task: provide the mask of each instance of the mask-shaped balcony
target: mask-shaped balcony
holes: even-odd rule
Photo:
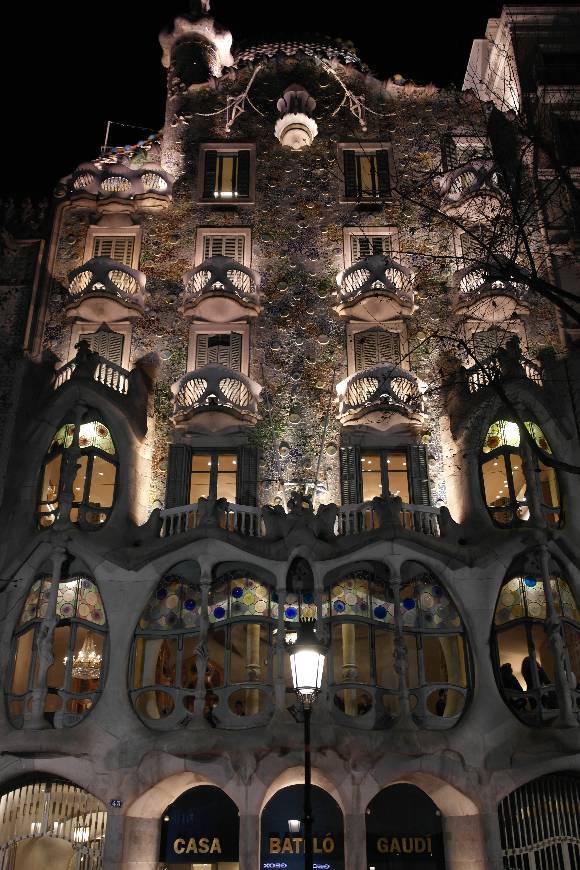
[[[490,194],[494,197],[501,196],[502,192],[499,175],[494,161],[482,159],[474,159],[439,176],[434,182],[439,191],[443,205],[456,205],[464,202],[472,197],[484,197]]]
[[[339,404],[338,418],[343,425],[363,425],[380,430],[395,429],[399,424],[405,429],[417,430],[421,428],[423,421],[423,401],[416,377],[411,373],[393,364],[384,364],[358,372],[337,385]]]
[[[68,178],[64,179],[60,188],[64,194],[81,203],[86,200],[88,205],[96,200],[103,202],[110,200],[134,201],[142,207],[150,209],[164,208],[171,199],[173,180],[157,163],[147,163],[135,170],[123,163],[107,163],[100,168],[95,163],[87,162],[79,166]]]
[[[105,322],[109,323],[139,317],[144,311],[144,291],[146,278],[143,273],[105,257],[95,257],[69,273],[69,294],[72,300],[67,307],[67,316],[100,323]]]
[[[517,313],[526,313],[530,310],[526,297],[527,284],[505,277],[499,265],[480,263],[474,263],[469,266],[456,272],[453,276],[451,282],[455,290],[453,303],[455,312],[468,313],[472,316],[489,323],[498,322],[504,323]]]
[[[256,316],[260,313],[260,298],[258,289],[260,278],[257,273],[228,257],[218,255],[207,259],[197,267],[183,275],[184,291],[182,310],[184,314],[212,322],[229,322]]]
[[[339,303],[334,309],[340,316],[373,322],[382,321],[401,316],[409,316],[415,311],[413,288],[413,273],[394,260],[382,255],[375,255],[359,261],[337,275],[337,282],[339,286]]]
[[[238,424],[253,425],[258,419],[258,402],[262,387],[243,374],[220,365],[210,364],[188,373],[172,386],[174,397],[174,410],[173,419],[176,425],[185,424],[195,417],[196,428],[208,432],[222,431]]]

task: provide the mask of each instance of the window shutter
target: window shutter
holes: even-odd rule
[[[122,365],[122,359],[124,343],[124,336],[107,328],[101,329],[94,333],[81,334],[79,337],[87,341],[91,349],[110,362],[118,365]]]
[[[421,445],[416,445],[408,448],[409,464],[411,483],[411,493],[414,505],[430,505],[430,500],[428,466],[426,450],[425,446]]]
[[[216,180],[217,152],[216,150],[209,150],[205,152],[204,171],[203,196],[204,199],[213,198],[215,190]]]
[[[356,168],[355,161],[355,154],[354,150],[343,150],[345,197],[351,199],[357,198]]]
[[[188,504],[189,500],[191,469],[191,447],[184,445],[170,445],[169,449],[167,482],[166,489],[166,508],[176,507]]]
[[[229,345],[229,360],[227,364],[233,371],[241,371],[242,334],[238,333],[231,333],[229,337],[230,340]]]
[[[352,504],[359,504],[362,499],[362,485],[360,467],[361,459],[359,446],[340,447],[340,466],[341,488],[341,497],[343,505]]]
[[[388,197],[390,193],[390,179],[389,170],[388,151],[384,150],[379,150],[375,156],[378,180],[378,194],[380,198]]]
[[[208,340],[209,336],[206,334],[198,334],[196,341],[196,348],[195,369],[200,368],[208,364]]]
[[[239,198],[249,198],[250,192],[250,150],[242,150],[238,152],[237,159],[237,193]]]
[[[246,446],[240,448],[238,459],[237,489],[236,500],[238,504],[253,506],[257,506],[257,498],[258,482],[257,478],[258,470],[258,451],[257,447]]]
[[[93,242],[93,257],[103,257],[112,258],[113,246],[113,237],[95,236]]]
[[[203,259],[205,260],[214,256],[225,256],[243,263],[244,249],[244,237],[240,235],[225,236],[209,235],[205,235],[203,241]]]
[[[377,332],[378,346],[378,361],[382,363],[385,362],[395,365],[399,364],[401,355],[400,352],[400,338],[399,333],[383,331]]]
[[[357,260],[364,259],[371,256],[378,255],[390,256],[392,252],[391,239],[390,235],[373,235],[372,233],[368,235],[351,236],[351,257],[353,262]]]
[[[454,138],[451,134],[445,134],[441,140],[442,165],[445,172],[456,168],[457,164],[457,150]]]

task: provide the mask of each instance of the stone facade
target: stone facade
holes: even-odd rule
[[[315,616],[328,651],[324,684],[312,717],[313,782],[336,800],[344,821],[344,867],[371,867],[366,834],[370,803],[396,782],[413,785],[431,799],[441,820],[444,857],[431,865],[463,870],[509,867],[513,856],[555,847],[549,836],[513,839],[505,820],[515,791],[549,775],[569,777],[573,818],[579,762],[580,573],[578,568],[580,361],[574,296],[578,293],[573,188],[580,161],[550,163],[551,150],[517,126],[546,91],[530,96],[529,31],[534,22],[534,51],[563,43],[570,12],[506,9],[474,46],[464,92],[374,78],[348,45],[306,41],[271,43],[239,50],[202,4],[199,14],[181,17],[161,38],[168,75],[167,115],[161,136],[83,164],[56,187],[52,228],[37,285],[29,273],[2,286],[16,349],[26,345],[18,376],[7,371],[5,392],[19,393],[5,448],[2,633],[5,704],[0,711],[2,795],[29,783],[65,780],[99,801],[89,822],[51,833],[30,808],[31,830],[11,829],[1,803],[3,861],[22,861],[22,843],[42,836],[68,841],[81,866],[142,870],[158,867],[164,815],[181,794],[196,786],[218,786],[239,809],[239,868],[262,868],[260,817],[278,791],[304,781],[302,729],[293,716],[286,637],[296,632],[299,616]],[[573,124],[577,84],[562,80],[557,103],[560,119]],[[554,866],[573,867],[580,841],[562,830]],[[552,181],[559,194],[537,199],[538,180]],[[90,827],[106,811],[106,836]],[[492,75],[500,58],[502,91]]]

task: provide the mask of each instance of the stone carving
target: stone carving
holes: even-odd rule
[[[71,375],[71,379],[88,379],[93,380],[98,366],[100,362],[100,358],[99,354],[91,349],[89,343],[84,339],[80,339],[75,346],[77,353],[74,359],[74,370]]]
[[[287,540],[293,538],[296,543],[307,542],[313,538],[325,541],[334,540],[334,528],[338,512],[336,504],[321,505],[315,515],[311,496],[295,491],[288,500],[288,513],[279,505],[274,506],[268,505],[263,507],[261,514],[265,526],[266,536],[273,540]]]
[[[220,294],[229,293],[243,298],[257,296],[260,279],[259,274],[231,258],[219,255],[206,259],[198,266],[183,275],[183,281],[186,294],[190,299],[208,293]]]
[[[200,497],[198,500],[198,528],[225,528],[228,506],[227,499],[223,498],[216,499],[213,495],[206,497]]]
[[[492,191],[500,192],[498,171],[494,161],[482,159],[474,159],[434,179],[433,183],[446,203],[456,203],[485,189]]]
[[[275,127],[275,135],[283,146],[288,147],[292,150],[297,151],[303,150],[311,145],[318,132],[317,124],[311,116],[316,106],[316,102],[301,85],[290,85],[284,92],[283,96],[278,100],[277,107],[281,116],[277,121]]]

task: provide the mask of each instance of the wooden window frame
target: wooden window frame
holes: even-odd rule
[[[127,264],[130,268],[139,269],[141,244],[142,240],[142,228],[139,226],[115,227],[97,226],[90,226],[87,232],[83,263],[93,258],[93,253],[96,237],[133,237],[133,243],[132,262]]]
[[[196,235],[195,266],[199,266],[204,260],[204,251],[205,241],[208,237],[235,236],[243,237],[244,241],[243,259],[238,262],[250,269],[251,265],[252,256],[251,245],[251,229],[239,227],[206,227],[202,226],[197,228]]]
[[[224,207],[229,208],[243,206],[255,206],[256,147],[254,143],[224,142],[211,142],[199,144],[199,156],[197,178],[197,198],[198,204],[217,208]],[[235,197],[229,198],[204,198],[204,182],[207,151],[215,151],[226,154],[243,151],[249,151],[249,197],[239,198]]]
[[[103,326],[103,322],[97,322],[81,321],[73,323],[71,331],[71,335],[68,354],[68,360],[73,360],[76,354],[75,346],[84,335],[96,332]],[[104,323],[108,326],[115,332],[120,333],[123,337],[123,350],[121,367],[128,371],[130,366],[132,329],[132,325],[130,321],[124,321],[126,322]]]
[[[363,205],[379,205],[385,201],[390,201],[396,176],[391,142],[381,142],[349,143],[343,142],[337,144],[337,155],[340,179],[339,202],[344,203],[357,203]],[[346,187],[344,153],[352,150],[356,156],[376,156],[377,152],[384,150],[387,154],[388,176],[388,190],[385,196],[347,196]]]
[[[352,241],[353,237],[367,236],[386,237],[390,237],[391,241],[392,256],[394,260],[399,258],[399,239],[397,227],[387,227],[364,226],[360,227],[343,227],[343,239],[344,259],[345,269],[359,261],[352,259]]]
[[[401,356],[400,367],[409,371],[407,331],[403,320],[377,322],[351,322],[347,324],[346,329],[347,360],[348,376],[354,375],[357,371],[355,364],[355,335],[360,332],[364,332],[374,329],[383,329],[390,332],[399,332]]]
[[[190,329],[188,350],[187,369],[188,372],[194,371],[196,366],[196,360],[197,338],[199,334],[212,335],[221,334],[234,332],[242,334],[241,365],[241,373],[248,376],[249,366],[249,354],[250,328],[247,323],[239,322],[227,322],[218,324],[202,323],[195,323],[191,325]]]

